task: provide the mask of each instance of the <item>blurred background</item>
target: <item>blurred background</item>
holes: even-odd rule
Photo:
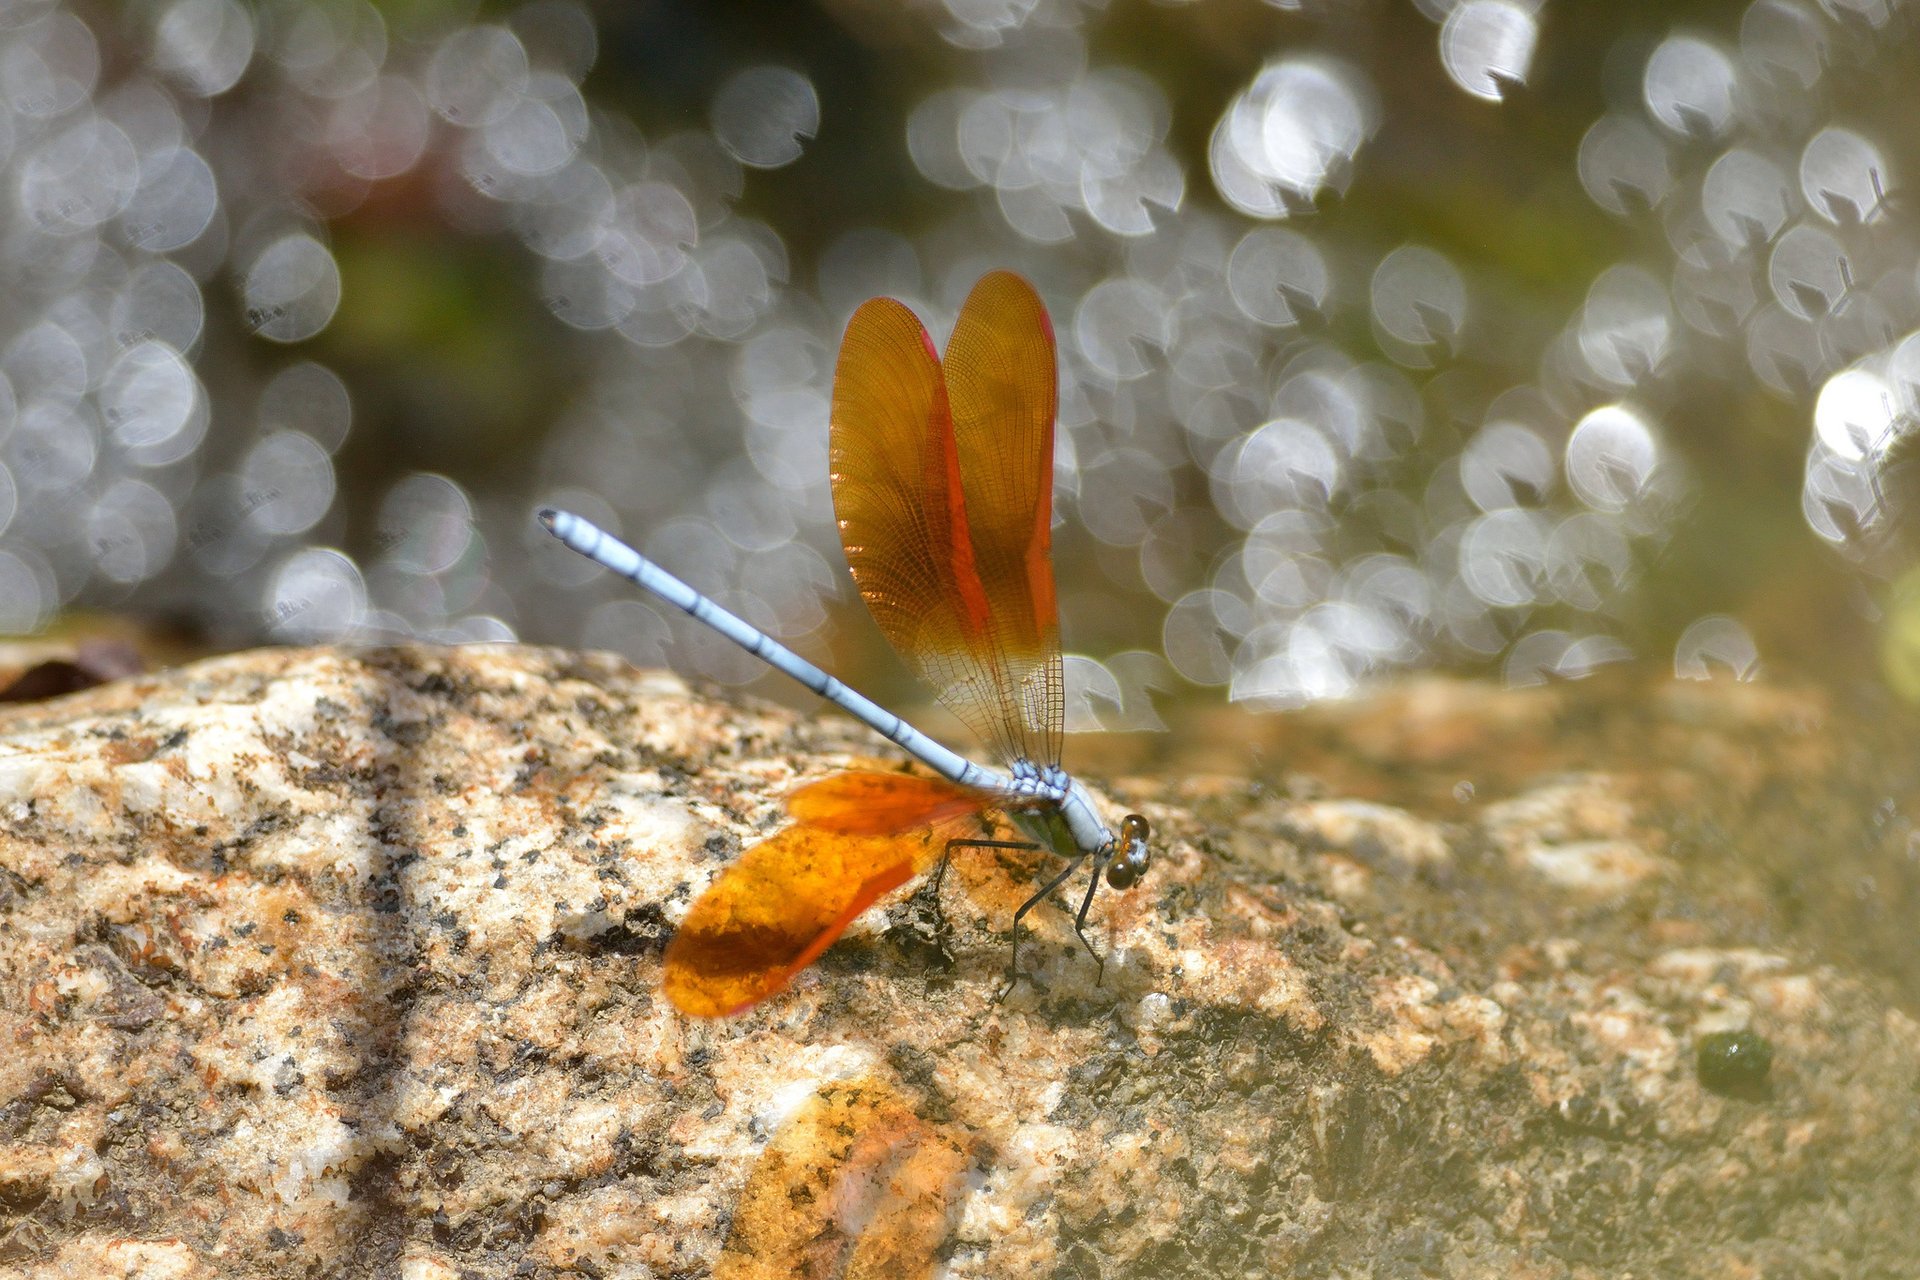
[[[534,0],[520,5],[451,0],[0,0],[0,634],[29,635],[107,613],[223,649],[263,642],[511,640],[595,647],[784,699],[794,695],[750,659],[552,543],[531,521],[540,504],[572,507],[876,696],[910,687],[850,591],[825,477],[827,405],[838,336],[856,304],[879,293],[906,300],[942,341],[975,278],[1004,265],[1036,281],[1061,339],[1056,548],[1074,727],[1147,728],[1180,699],[1296,707],[1408,669],[1466,670],[1526,686],[1632,662],[1687,678],[1791,673],[1920,697],[1920,622],[1908,439],[1920,417],[1920,210],[1913,198],[1920,29],[1901,0],[1571,4],[1568,0]]]

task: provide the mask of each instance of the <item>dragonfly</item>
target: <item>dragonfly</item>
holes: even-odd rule
[[[735,1015],[783,989],[875,901],[937,864],[934,893],[955,848],[1042,849],[1065,860],[1014,913],[1006,991],[1018,981],[1021,922],[1088,863],[1091,880],[1072,920],[1077,937],[1105,970],[1084,926],[1098,887],[1128,890],[1147,872],[1151,859],[1148,820],[1131,813],[1111,830],[1083,786],[1060,766],[1065,700],[1051,545],[1057,361],[1052,325],[1036,289],[1018,274],[999,270],[983,276],[964,301],[943,358],[915,313],[894,298],[871,298],[849,320],[835,368],[829,431],[830,483],[841,542],[858,592],[894,649],[993,753],[993,766],[954,751],[846,685],[577,514],[544,508],[537,519],[566,545],[710,627],[894,743],[936,776],[861,769],[804,784],[786,798],[791,825],[747,849],[696,900],[665,951],[663,988],[673,1006],[698,1017]],[[1024,839],[938,838],[1001,814]]]

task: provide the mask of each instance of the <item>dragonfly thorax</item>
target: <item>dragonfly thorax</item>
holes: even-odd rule
[[[1042,767],[1027,759],[1014,761],[1009,770],[1011,782],[1009,789],[1013,794],[1061,803],[1069,796],[1072,784],[1070,777],[1057,763]]]

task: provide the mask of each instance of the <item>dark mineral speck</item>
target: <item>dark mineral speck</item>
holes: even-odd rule
[[[1696,1054],[1696,1071],[1702,1086],[1715,1093],[1745,1100],[1762,1100],[1770,1096],[1769,1074],[1773,1053],[1771,1042],[1756,1033],[1744,1031],[1711,1033],[1700,1040]]]

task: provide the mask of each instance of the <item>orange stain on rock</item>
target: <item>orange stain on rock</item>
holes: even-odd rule
[[[879,1080],[854,1080],[828,1085],[789,1118],[759,1159],[736,1206],[731,1232],[713,1271],[714,1280],[904,1280],[929,1275],[951,1230],[960,1190],[974,1159],[973,1143],[922,1119],[899,1091]]]

